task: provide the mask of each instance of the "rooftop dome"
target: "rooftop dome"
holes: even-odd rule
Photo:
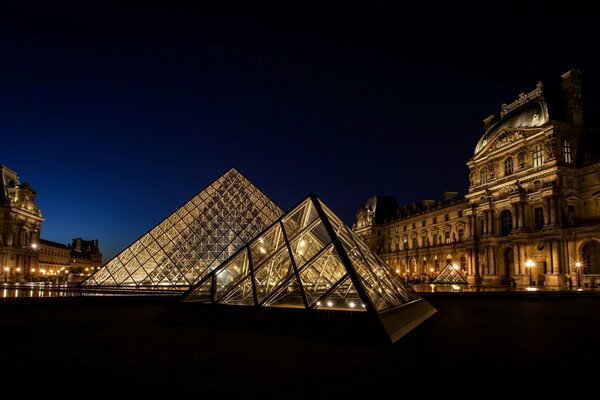
[[[538,127],[543,125],[549,120],[548,107],[546,101],[542,95],[542,84],[540,81],[535,89],[527,94],[521,93],[518,99],[509,104],[503,104],[501,110],[500,119],[494,122],[495,116],[490,117],[485,120],[486,125],[484,134],[478,142],[475,149],[475,155],[479,152],[495,137],[503,131],[513,128],[523,128]]]

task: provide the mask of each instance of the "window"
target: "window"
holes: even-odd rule
[[[504,210],[501,214],[501,235],[503,236],[507,236],[512,230],[512,212],[509,210]]]
[[[458,219],[459,218],[462,218],[463,212],[462,214],[462,210],[459,210],[457,214]]]
[[[563,139],[562,142],[562,149],[563,161],[566,163],[570,163],[572,162],[571,151],[571,144],[569,140],[567,139]]]
[[[513,163],[513,159],[512,157],[508,157],[505,161],[504,166],[504,175],[507,176],[512,175],[514,170]]]
[[[433,241],[435,246],[436,245],[438,244],[437,235],[438,234],[434,234],[433,237]]]
[[[544,212],[543,208],[539,207],[534,209],[534,219],[535,229],[542,229],[544,225]]]
[[[488,181],[488,172],[487,167],[483,167],[480,172],[480,185],[486,184]]]
[[[534,146],[533,153],[533,166],[535,167],[539,167],[543,165],[543,149],[542,144],[538,143]]]
[[[458,229],[458,241],[461,242],[463,241],[464,233],[464,229]]]
[[[418,247],[417,238],[413,238],[412,241],[412,246],[415,250]]]
[[[422,222],[422,227],[425,227],[426,226],[426,222],[424,219]]]
[[[466,255],[465,257],[464,255],[460,257],[460,267],[463,272],[467,270],[467,264]]]
[[[480,221],[480,234],[484,234],[485,233],[484,228],[485,230],[485,222],[482,218]]]
[[[416,224],[414,222],[412,225],[412,229],[415,229],[416,228]]]
[[[450,220],[449,219],[449,214],[445,214],[444,219],[446,221]]]
[[[437,222],[437,217],[433,217],[433,224],[436,224]]]
[[[451,243],[450,235],[450,231],[446,231],[444,235],[445,243],[447,244]]]
[[[424,235],[422,237],[422,246],[425,247],[428,245],[427,241],[427,237],[428,236]]]

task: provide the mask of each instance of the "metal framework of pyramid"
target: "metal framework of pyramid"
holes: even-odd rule
[[[431,283],[434,284],[468,284],[467,279],[459,272],[457,268],[450,264],[447,264],[439,273],[434,279]]]
[[[232,168],[113,258],[91,276],[81,283],[81,287],[108,287],[146,290],[152,288],[185,290],[201,279],[227,259],[257,234],[271,224],[283,214],[282,210],[240,173],[236,169]]]
[[[184,295],[183,301],[191,301],[216,304],[298,308],[321,310],[338,310],[356,312],[370,312],[376,314],[390,338],[394,342],[437,311],[408,285],[350,229],[312,193],[252,240],[228,260],[205,276]]]

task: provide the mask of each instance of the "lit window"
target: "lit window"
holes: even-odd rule
[[[505,161],[504,165],[505,175],[506,176],[508,176],[512,174],[514,169],[513,164],[513,159],[512,157],[508,157]]]
[[[445,242],[446,243],[448,244],[451,243],[450,235],[450,231],[446,231],[444,234]]]
[[[538,167],[543,165],[543,149],[542,144],[538,143],[534,146],[533,153],[533,165],[534,167]]]
[[[482,185],[487,183],[488,181],[488,172],[487,167],[483,167],[480,172],[480,184]]]
[[[566,163],[570,163],[572,162],[571,149],[571,144],[569,140],[563,138],[562,143],[562,147],[563,161]]]

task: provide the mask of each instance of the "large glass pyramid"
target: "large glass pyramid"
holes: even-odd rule
[[[447,264],[445,268],[440,271],[438,275],[434,279],[431,283],[434,284],[468,284],[467,279],[459,272],[457,267],[456,269],[452,264]]]
[[[184,290],[200,280],[232,255],[258,233],[263,230],[283,214],[282,210],[240,173],[232,168],[161,222],[112,259],[80,285],[87,287],[109,287],[142,289],[163,288]]]
[[[228,260],[205,276],[184,295],[184,301],[234,305],[244,305],[266,307],[280,307],[359,312],[372,312],[378,316],[392,341],[396,340],[434,313],[435,309],[423,299],[409,286],[357,236],[312,193],[295,207],[258,235]]]

